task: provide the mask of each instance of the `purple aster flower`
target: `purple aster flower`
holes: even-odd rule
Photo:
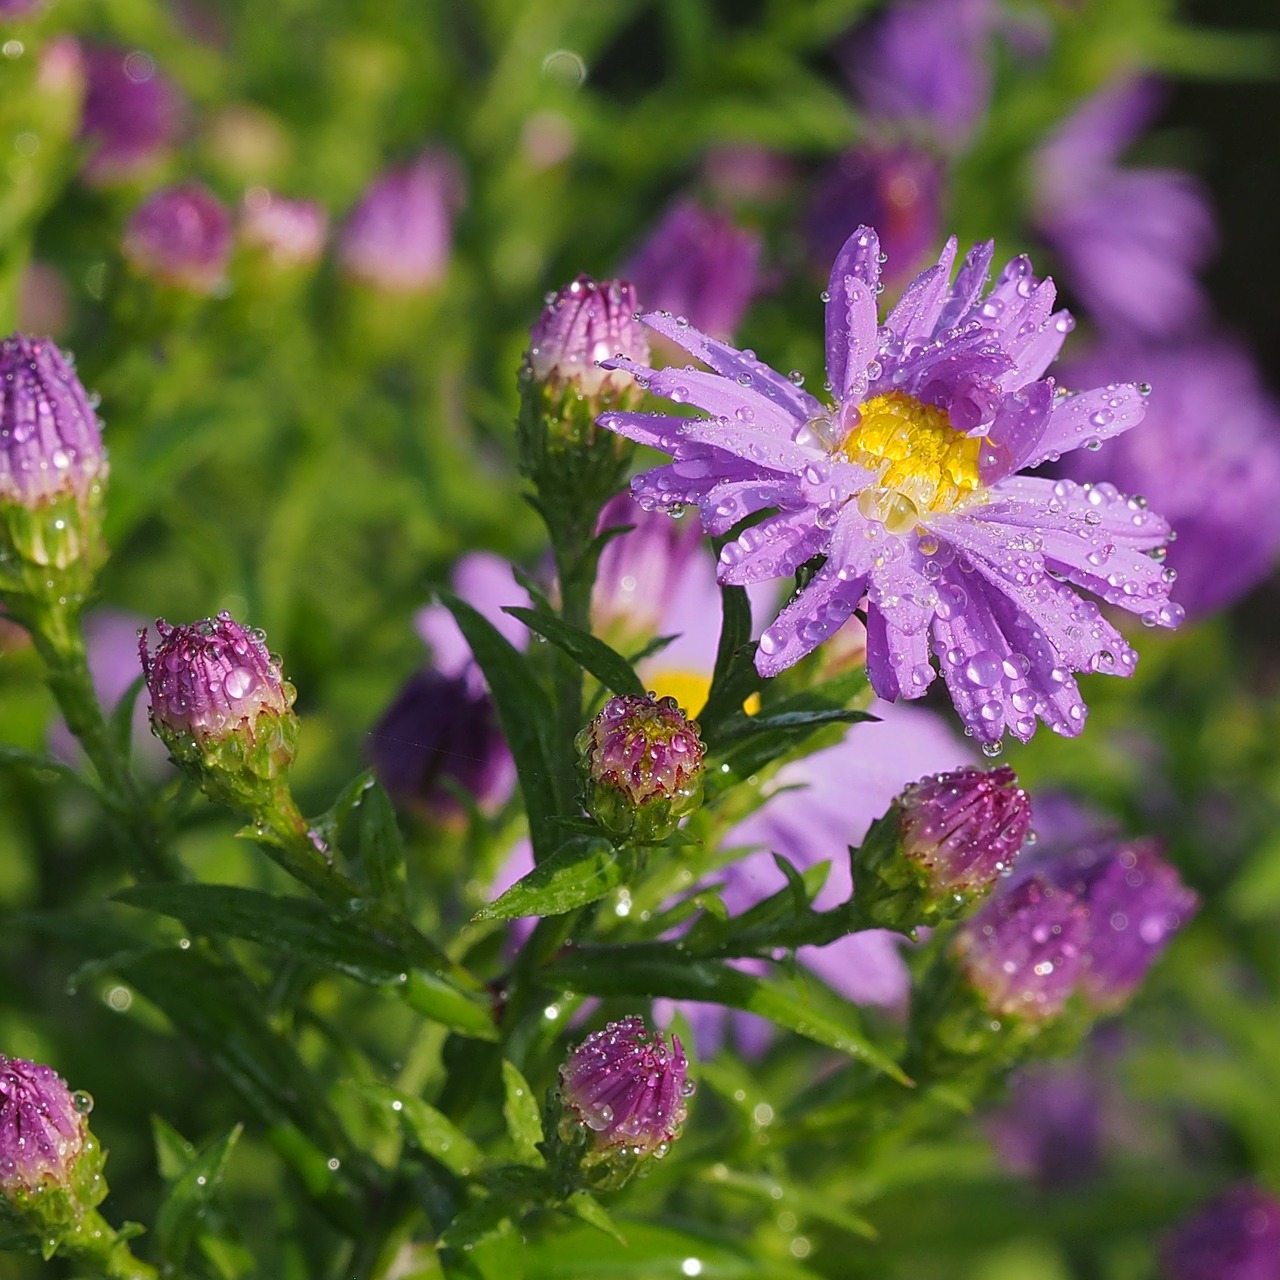
[[[380,782],[395,799],[421,806],[430,817],[450,817],[462,812],[454,787],[472,796],[482,810],[494,810],[510,796],[514,780],[512,761],[501,734],[491,696],[475,690],[465,676],[447,676],[428,667],[412,675],[369,733],[369,755]]]
[[[174,84],[158,70],[154,61],[146,52],[103,46],[86,48],[84,55],[88,81],[80,132],[90,151],[81,173],[94,186],[135,180],[157,167],[183,133],[187,113],[185,100]]]
[[[328,229],[328,213],[322,206],[312,201],[287,199],[261,188],[255,188],[245,198],[239,226],[240,237],[245,244],[266,254],[272,263],[280,267],[305,267],[316,263],[323,252]]]
[[[847,53],[848,73],[867,112],[880,120],[927,131],[951,149],[965,145],[986,113],[992,90],[989,45],[997,16],[992,0],[905,0],[889,5],[882,14],[852,36]]]
[[[674,831],[680,820],[701,805],[704,749],[696,722],[689,720],[674,698],[619,694],[609,699],[596,717],[577,736],[575,742],[585,788],[584,803],[589,813],[609,832],[641,842],[661,840]]]
[[[1062,462],[1063,472],[1078,482],[1096,482],[1106,474],[1127,491],[1143,493],[1170,521],[1179,536],[1168,548],[1167,564],[1177,575],[1177,596],[1190,615],[1200,616],[1231,605],[1270,573],[1280,552],[1280,407],[1262,386],[1255,365],[1243,349],[1226,340],[1185,341],[1159,345],[1116,341],[1071,364],[1067,374],[1078,384],[1140,372],[1152,383],[1144,429],[1105,443],[1097,452],[1078,452]],[[1228,430],[1223,427],[1223,406],[1230,406]]]
[[[702,165],[702,179],[715,194],[729,201],[768,201],[783,196],[795,177],[795,163],[786,155],[749,142],[727,143],[711,148],[704,157]]]
[[[0,0],[0,21],[15,20],[27,17],[35,13],[42,5],[45,0]]]
[[[84,504],[101,489],[108,472],[98,417],[68,358],[51,341],[16,334],[0,342],[0,503],[14,503],[33,509],[71,493]]]
[[[233,230],[230,216],[224,205],[202,184],[192,183],[160,190],[141,203],[129,220],[123,242],[123,254],[140,274],[195,293],[213,293],[223,281],[233,246]]]
[[[1111,1011],[1125,1004],[1141,984],[1152,964],[1197,909],[1198,897],[1182,884],[1175,870],[1160,858],[1153,840],[1113,841],[1104,840],[1084,845],[1043,863],[1044,872],[1056,885],[1070,892],[1088,908],[1088,962],[1079,986],[1087,1004],[1096,1011]]]
[[[614,1152],[642,1157],[662,1154],[678,1136],[687,1115],[687,1101],[693,1090],[687,1079],[687,1061],[678,1037],[673,1036],[670,1048],[661,1034],[650,1030],[641,1018],[634,1016],[610,1023],[575,1047],[560,1070],[560,1090],[568,1123],[588,1131],[596,1159],[607,1158]]]
[[[1064,277],[1096,320],[1109,328],[1160,337],[1188,330],[1206,317],[1209,303],[1195,276],[1216,247],[1215,221],[1205,191],[1190,175],[1175,170],[1121,169],[1114,161],[1152,119],[1159,105],[1162,90],[1151,80],[1122,79],[1085,102],[1050,138],[1035,158],[1036,224],[1062,261]]]
[[[637,304],[635,288],[623,280],[598,281],[582,273],[560,291],[547,297],[546,305],[531,330],[527,362],[534,381],[549,389],[572,388],[584,396],[597,397],[604,393],[615,396],[632,388],[631,377],[603,368],[600,362],[619,354],[640,362],[649,359],[648,339],[643,327],[636,321]]]
[[[835,403],[826,404],[753,358],[659,313],[644,321],[712,368],[648,370],[628,360],[608,360],[676,403],[692,402],[712,416],[696,418],[618,411],[602,414],[600,424],[672,455],[674,461],[635,478],[631,491],[643,506],[668,509],[696,503],[708,533],[725,534],[746,516],[774,511],[724,546],[718,571],[722,582],[741,584],[787,576],[818,555],[825,564],[760,636],[757,669],[772,677],[816,648],[864,605],[867,612],[867,667],[872,686],[883,699],[920,697],[934,679],[930,643],[966,729],[994,750],[1006,729],[1026,741],[1039,718],[1066,736],[1079,734],[1087,714],[1073,672],[1131,673],[1137,654],[1074,584],[1157,625],[1176,626],[1183,612],[1167,598],[1171,577],[1154,557],[1169,536],[1166,521],[1107,484],[1087,486],[1017,473],[1087,443],[1117,435],[1140,421],[1145,403],[1137,386],[1118,384],[1066,395],[1043,375],[1072,325],[1066,312],[1053,313],[1053,282],[1037,280],[1026,258],[1012,260],[985,294],[992,244],[974,246],[953,283],[954,239],[934,266],[917,277],[878,328],[879,244],[875,231],[862,227],[836,259],[827,295],[827,376]]]
[[[11,1201],[52,1186],[68,1188],[72,1179],[74,1166],[88,1138],[86,1115],[89,1103],[79,1105],[63,1079],[50,1067],[0,1054],[0,1195]]]
[[[757,233],[737,226],[730,218],[686,198],[673,204],[621,272],[633,285],[642,306],[686,316],[694,325],[722,340],[728,340],[737,328],[757,288],[762,239]]]
[[[453,217],[462,203],[462,180],[455,158],[441,150],[427,150],[407,167],[390,170],[375,181],[365,192],[347,219],[339,237],[338,258],[345,273],[355,280],[386,292],[405,293],[425,291],[441,281],[447,269],[451,250]]]
[[[1239,1184],[1229,1188],[1165,1239],[1161,1253],[1166,1280],[1274,1280],[1280,1273],[1280,1201],[1270,1192],[1250,1184]]]
[[[805,223],[805,232],[811,258],[824,272],[851,233],[859,225],[876,225],[891,271],[884,280],[891,289],[905,283],[927,259],[941,234],[943,172],[939,161],[913,145],[862,145],[846,151],[824,172],[813,194]]]

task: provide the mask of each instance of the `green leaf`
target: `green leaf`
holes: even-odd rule
[[[911,1083],[894,1060],[866,1037],[859,1008],[837,995],[803,968],[762,978],[741,971],[719,960],[693,959],[674,942],[611,947],[578,947],[561,954],[545,973],[547,982],[576,992],[601,996],[685,999],[716,1003],[761,1015],[776,1024],[865,1063],[905,1084]]]
[[[526,1164],[540,1166],[546,1163],[537,1145],[544,1139],[540,1108],[531,1087],[517,1067],[508,1060],[503,1059],[502,1066],[504,1086],[504,1117],[518,1160]]]
[[[536,861],[541,862],[551,853],[552,831],[550,820],[559,814],[572,814],[575,779],[559,776],[551,764],[557,757],[551,738],[554,717],[552,705],[526,658],[515,649],[479,611],[447,591],[437,590],[438,598],[452,613],[486,679],[497,710],[504,738],[514,757]]]
[[[645,687],[628,661],[599,639],[565,622],[555,615],[517,606],[506,606],[502,611],[514,617],[561,649],[613,693],[643,695],[647,692]]]
[[[533,870],[476,914],[476,919],[510,919],[528,916],[556,916],[598,900],[614,888],[626,882],[636,869],[641,855],[632,847],[615,848],[608,840],[597,836],[574,836]]]
[[[398,1122],[405,1136],[418,1150],[432,1157],[459,1177],[469,1177],[479,1172],[484,1163],[483,1154],[473,1141],[440,1112],[420,1098],[374,1082],[362,1082],[357,1087],[359,1092],[371,1102],[383,1109]]]
[[[155,1218],[154,1234],[157,1250],[165,1263],[179,1274],[183,1274],[188,1254],[202,1228],[209,1204],[219,1185],[231,1152],[242,1131],[242,1125],[236,1125],[227,1135],[204,1150],[193,1160],[172,1185]]]
[[[372,782],[363,789],[357,802],[359,819],[358,842],[360,863],[373,894],[403,912],[406,902],[406,880],[403,842],[390,799],[380,784]]]
[[[133,741],[133,724],[134,710],[140,693],[145,683],[145,678],[140,674],[128,687],[111,712],[108,723],[110,734],[115,744],[117,752],[126,762],[130,759]]]
[[[569,1196],[563,1207],[566,1212],[577,1217],[624,1246],[628,1243],[610,1216],[591,1193],[581,1189]]]
[[[696,716],[704,740],[710,747],[716,743],[721,721],[741,711],[743,703],[762,686],[763,679],[756,670],[754,662],[757,645],[751,641],[751,612],[750,601],[744,588],[722,585],[720,589],[722,605],[722,624],[712,681],[706,704]]]
[[[151,1121],[158,1171],[165,1182],[174,1182],[198,1155],[196,1147],[159,1116],[152,1114]]]
[[[38,774],[52,774],[90,789],[92,785],[87,778],[76,770],[51,757],[28,751],[12,745],[0,744],[0,764]]]
[[[391,990],[414,1009],[465,1035],[485,1039],[497,1038],[487,994],[479,985],[465,988],[443,976],[422,970],[417,962],[422,959],[363,926],[359,916],[345,917],[314,900],[288,895],[275,895],[238,887],[201,884],[152,884],[129,887],[116,895],[117,900],[181,920],[192,932],[241,938],[294,958],[339,972],[366,984]]]

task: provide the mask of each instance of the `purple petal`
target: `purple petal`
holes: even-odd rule
[[[880,278],[879,241],[874,229],[862,225],[850,236],[837,256],[830,275],[826,308],[826,355],[828,376],[838,400],[842,402],[849,397],[854,383],[875,353],[877,338],[876,296]]]
[[[1048,425],[1037,449],[1018,465],[1029,468],[1078,448],[1090,440],[1104,440],[1123,433],[1140,422],[1145,414],[1145,401],[1135,385],[1117,383],[1068,396],[1055,403]]]
[[[893,626],[879,609],[868,613],[866,666],[869,680],[878,696],[887,700],[912,699],[922,696],[937,675],[930,658],[927,630],[904,632]]]
[[[950,275],[957,249],[957,243],[954,235],[947,242],[937,264],[918,275],[907,288],[885,322],[887,328],[904,344],[931,336],[936,330],[938,321],[949,292]]]
[[[829,538],[829,532],[816,524],[811,509],[774,515],[744,530],[737,539],[726,544],[720,553],[718,575],[721,582],[732,585],[740,585],[791,576],[805,562],[822,551]]]
[[[938,330],[956,328],[972,309],[988,278],[994,253],[994,241],[989,240],[972,247],[967,254],[954,282],[948,292],[946,301],[938,318]]]

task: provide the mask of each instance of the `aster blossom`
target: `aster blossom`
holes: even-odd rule
[[[1053,281],[1037,279],[1026,257],[1014,258],[986,290],[994,245],[975,245],[951,281],[957,243],[950,239],[937,263],[914,278],[882,325],[876,321],[882,257],[876,232],[864,225],[852,235],[836,258],[825,300],[828,404],[755,359],[659,312],[644,321],[711,368],[648,370],[622,358],[603,362],[631,372],[655,394],[705,410],[704,419],[615,410],[600,417],[601,425],[672,455],[673,460],[634,479],[633,497],[650,509],[697,505],[706,531],[723,536],[746,517],[768,514],[722,547],[719,580],[737,586],[790,575],[817,556],[826,562],[761,635],[756,665],[762,676],[775,676],[824,642],[860,607],[867,609],[867,674],[876,693],[888,700],[920,697],[935,677],[932,649],[965,727],[992,748],[1007,730],[1026,741],[1040,719],[1068,737],[1080,733],[1087,714],[1073,672],[1132,673],[1137,654],[1077,586],[1156,625],[1177,626],[1183,611],[1167,597],[1172,578],[1159,559],[1170,532],[1165,520],[1108,484],[1084,485],[1018,473],[1124,431],[1142,420],[1145,389],[1120,382],[1070,395],[1044,375],[1074,323],[1065,311],[1053,312]]]

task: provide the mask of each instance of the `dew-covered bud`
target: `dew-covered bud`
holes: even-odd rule
[[[262,633],[245,629],[224,611],[215,618],[176,628],[158,619],[159,644],[150,652],[145,627],[139,635],[139,653],[151,704],[151,724],[178,766],[195,776],[210,798],[238,810],[256,814],[270,803],[295,756],[298,724],[292,709],[296,694],[293,686],[283,679],[279,660],[268,651]]]
[[[620,355],[640,363],[648,362],[649,350],[645,327],[636,319],[637,299],[633,285],[621,280],[598,281],[582,273],[560,291],[548,297],[543,312],[531,330],[528,366],[534,381],[550,388],[569,388],[604,407],[634,388],[633,376],[623,371],[602,369],[598,362]]]
[[[122,247],[125,257],[137,272],[164,284],[199,294],[213,293],[223,282],[233,246],[232,222],[226,207],[206,188],[197,182],[158,190],[137,208],[128,222]]]
[[[1229,1188],[1166,1238],[1161,1252],[1162,1274],[1169,1280],[1271,1280],[1280,1274],[1280,1201],[1272,1194],[1254,1185],[1242,1184]]]
[[[579,732],[575,741],[584,782],[584,805],[602,827],[614,834],[640,843],[661,840],[674,831],[680,820],[701,805],[705,750],[696,723],[688,719],[674,698],[622,694],[610,698],[595,719]]]
[[[88,1094],[71,1092],[63,1079],[50,1067],[0,1054],[0,1228],[11,1226],[25,1232],[45,1247],[58,1243],[76,1230],[85,1212],[99,1203],[107,1191],[101,1173],[104,1156],[89,1130],[86,1117],[93,1104]]]
[[[101,535],[101,510],[107,467],[98,420],[90,400],[69,363],[53,342],[16,334],[0,343],[0,593],[10,602],[46,590],[62,599],[84,594],[106,555]]]
[[[316,263],[323,252],[328,229],[328,213],[322,206],[312,201],[287,199],[257,186],[245,196],[239,227],[240,238],[247,247],[262,254],[274,267],[284,269],[307,267]]]
[[[632,1016],[608,1024],[573,1049],[559,1072],[561,1113],[559,1138],[568,1145],[586,1136],[585,1165],[608,1163],[629,1173],[637,1162],[652,1156],[661,1158],[679,1135],[687,1114],[687,1101],[694,1090],[687,1078],[687,1059],[678,1037],[672,1035],[670,1047],[660,1032],[651,1031],[640,1017]]]
[[[975,900],[986,895],[1000,876],[1010,872],[1029,831],[1031,812],[1030,800],[1007,765],[989,771],[967,766],[930,776],[909,785],[895,801],[888,814],[873,825],[861,848],[854,853],[854,877],[859,908],[875,925],[908,931],[920,925],[931,925],[963,913]]]
[[[463,199],[463,182],[456,160],[442,150],[428,150],[406,167],[388,171],[371,184],[352,211],[339,235],[338,256],[343,273],[351,279],[385,293],[416,293],[430,289],[443,279],[450,260],[453,218]]]

